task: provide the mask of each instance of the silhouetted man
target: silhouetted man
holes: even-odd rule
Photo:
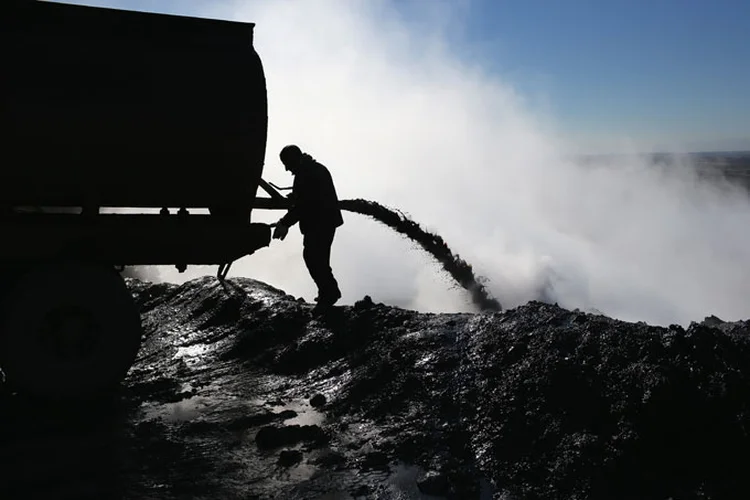
[[[295,145],[287,145],[280,151],[280,158],[286,169],[295,176],[291,197],[292,207],[276,224],[273,237],[282,240],[286,237],[289,228],[298,222],[303,236],[303,257],[308,270],[318,289],[316,310],[330,306],[340,299],[341,293],[330,265],[330,255],[336,229],[344,223],[338,203],[338,198],[331,175],[327,168],[302,151]]]

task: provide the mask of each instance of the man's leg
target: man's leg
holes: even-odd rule
[[[312,278],[318,289],[318,297],[320,297],[322,285],[319,271],[320,267],[319,263],[320,259],[320,247],[315,234],[311,233],[309,234],[305,234],[303,238],[303,258],[311,278]]]
[[[321,254],[321,278],[323,279],[325,295],[320,298],[328,298],[333,304],[341,297],[341,293],[337,281],[334,277],[330,263],[330,258],[332,245],[335,235],[336,228],[333,228],[323,234],[324,240],[322,243]]]
[[[305,235],[303,242],[304,247],[303,252],[303,256],[307,267],[311,277],[318,287],[318,298],[320,302],[335,302],[341,295],[330,265],[330,255],[331,247],[335,233],[335,229],[312,232]]]

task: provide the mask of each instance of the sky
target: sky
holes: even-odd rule
[[[340,198],[368,198],[400,209],[440,236],[488,280],[488,288],[508,308],[545,296],[570,309],[596,310],[623,320],[685,325],[713,313],[726,320],[750,318],[750,196],[733,187],[699,182],[689,160],[678,154],[670,158],[675,167],[665,171],[639,155],[599,162],[584,169],[568,156],[572,152],[639,152],[668,149],[677,153],[698,149],[750,149],[749,105],[740,93],[750,82],[746,62],[750,46],[740,24],[747,7],[727,2],[605,2],[353,0],[198,0],[160,1],[96,0],[76,3],[255,22],[255,42],[266,72],[269,104],[269,134],[264,179],[286,186],[292,182],[276,155],[284,144],[296,143],[331,169]],[[342,303],[350,304],[367,294],[377,301],[429,312],[471,311],[466,295],[419,248],[370,220],[347,212],[332,249],[332,266],[342,288]],[[301,237],[295,228],[286,239],[237,262],[229,275],[257,278],[310,301],[316,292],[302,261]],[[177,282],[216,271],[212,268],[192,268],[183,274],[161,267],[151,277]],[[255,214],[256,221],[275,222],[282,214],[268,211]]]
[[[698,0],[574,0],[563,2],[544,0],[478,0],[465,3],[462,25],[455,35],[456,45],[463,51],[526,93],[539,95],[548,101],[560,123],[583,148],[606,149],[613,136],[631,136],[640,143],[682,143],[688,150],[750,149],[750,100],[747,96],[750,78],[750,38],[744,24],[750,17],[750,3],[743,0],[721,0],[709,2]],[[407,0],[408,12],[417,18],[424,2]]]

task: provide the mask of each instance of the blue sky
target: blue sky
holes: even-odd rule
[[[666,141],[681,141],[703,147],[750,149],[750,31],[746,28],[750,14],[750,2],[743,0],[568,0],[474,0],[463,2],[454,35],[457,46],[469,58],[475,59],[513,83],[525,94],[543,96],[561,124],[571,135],[593,138],[607,134],[621,134],[639,138],[647,136]],[[423,2],[416,0],[397,1],[406,16],[417,22]]]
[[[750,13],[750,2],[743,0],[568,0],[392,0],[394,5],[414,30],[421,30],[433,21],[430,15],[439,3],[452,21],[445,29],[453,50],[511,84],[534,105],[550,113],[566,137],[585,148],[599,149],[614,137],[634,139],[637,143],[669,145],[675,143],[692,150],[750,150],[750,32],[746,29]],[[78,3],[174,13],[195,14],[194,2],[127,0],[69,0],[65,3]]]

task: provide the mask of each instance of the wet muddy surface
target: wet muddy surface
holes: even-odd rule
[[[749,323],[704,322],[686,329],[630,324],[537,302],[497,314],[419,314],[363,300],[314,318],[311,306],[265,284],[246,279],[231,279],[223,284],[209,276],[177,286],[128,280],[142,312],[145,331],[143,348],[120,393],[95,405],[40,406],[6,393],[0,397],[0,498],[243,499],[303,499],[742,498],[750,494],[748,446],[750,363]]]

